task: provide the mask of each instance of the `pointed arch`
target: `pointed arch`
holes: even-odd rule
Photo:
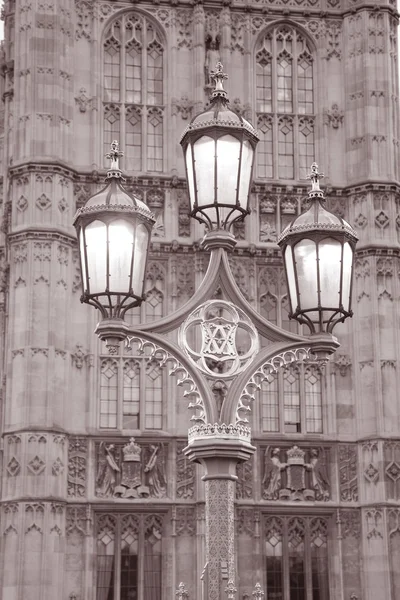
[[[305,179],[308,167],[315,158],[315,45],[309,35],[302,27],[287,21],[281,20],[271,24],[258,35],[254,46],[256,107],[257,124],[261,137],[258,149],[256,173],[256,177],[289,181]]]
[[[113,139],[118,139],[125,154],[125,170],[136,172],[151,172],[158,173],[164,171],[164,159],[163,150],[165,135],[165,106],[167,102],[166,50],[167,44],[165,33],[159,23],[147,12],[136,10],[120,11],[107,22],[103,30],[102,39],[102,86],[103,154],[106,154]]]

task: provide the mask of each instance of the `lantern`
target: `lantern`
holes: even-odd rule
[[[210,74],[216,84],[210,100],[210,106],[203,112],[194,117],[186,129],[180,142],[183,148],[189,192],[191,216],[206,225],[210,231],[217,230],[228,231],[234,222],[245,217],[249,212],[249,196],[255,149],[259,139],[255,130],[250,123],[229,108],[227,94],[223,87],[223,80],[227,78],[221,63],[217,63],[216,70]]]
[[[127,310],[142,303],[147,260],[152,226],[155,221],[154,216],[144,203],[128,193],[122,186],[123,178],[118,164],[119,158],[123,153],[118,150],[118,142],[114,141],[111,145],[111,151],[107,156],[111,161],[111,167],[107,174],[105,188],[88,200],[84,206],[77,211],[74,222],[77,233],[83,293],[80,302],[91,304],[100,310],[103,319],[122,319]]]
[[[323,174],[318,172],[318,165],[314,162],[311,167],[311,173],[308,177],[312,183],[312,188],[309,194],[311,205],[309,209],[291,222],[279,237],[278,243],[282,250],[287,281],[291,311],[289,317],[309,326],[311,333],[332,333],[334,326],[352,315],[351,306],[352,285],[355,247],[358,238],[351,226],[343,219],[327,210],[323,205],[325,200],[319,185],[319,181]]]

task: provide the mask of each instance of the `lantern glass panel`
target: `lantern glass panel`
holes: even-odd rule
[[[84,237],[84,232],[82,228],[81,227],[79,235],[80,253],[80,258],[83,287],[83,291],[84,293],[88,291],[88,286],[86,266],[85,248]]]
[[[192,211],[194,206],[195,202],[194,174],[193,156],[192,149],[191,145],[189,144],[186,151],[186,163],[188,183],[191,209]]]
[[[244,140],[242,148],[241,168],[239,188],[239,202],[241,207],[246,210],[247,209],[251,175],[252,171],[252,167],[254,151],[249,141],[248,140]]]
[[[139,224],[136,229],[136,233],[134,245],[134,258],[132,278],[132,289],[134,294],[141,297],[143,294],[144,283],[149,237],[149,232],[144,224]]]
[[[324,307],[335,308],[339,308],[340,302],[341,265],[341,260],[342,246],[340,242],[332,238],[325,238],[320,242],[318,247],[319,259],[320,291],[321,305]]]
[[[318,308],[318,291],[317,264],[316,243],[309,239],[305,239],[297,243],[294,248],[294,255],[297,273],[299,294],[299,302],[301,310],[308,310],[314,308]]]
[[[85,234],[87,258],[87,265],[89,280],[89,293],[92,294],[104,293],[107,286],[106,270],[107,256],[107,227],[104,222],[97,220],[90,223],[85,229]]]
[[[215,142],[210,136],[203,136],[194,143],[194,154],[197,192],[197,202],[199,206],[211,204],[214,202],[214,196],[215,192],[214,188],[215,166]]]
[[[109,291],[128,294],[130,289],[130,276],[134,236],[133,224],[121,219],[113,220],[109,225],[108,235],[109,243]]]
[[[350,309],[350,297],[351,287],[352,273],[353,255],[353,251],[349,243],[345,242],[343,249],[343,272],[342,295],[342,301],[344,310],[349,311]]]
[[[239,165],[241,143],[238,139],[231,135],[225,135],[217,140],[217,200],[218,204],[222,204],[235,206],[237,198],[237,189]]]
[[[291,246],[287,246],[285,252],[285,260],[289,291],[290,301],[292,312],[296,311],[298,304],[298,299],[295,279],[294,266]]]

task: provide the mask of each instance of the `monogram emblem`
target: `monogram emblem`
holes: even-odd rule
[[[243,311],[230,302],[219,300],[210,300],[194,310],[182,325],[179,334],[179,343],[193,363],[203,372],[214,378],[229,378],[243,371],[253,358],[259,348],[258,334],[253,324]]]

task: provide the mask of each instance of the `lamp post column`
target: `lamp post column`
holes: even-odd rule
[[[204,573],[205,594],[204,598],[208,600],[221,600],[227,598],[226,589],[229,583],[234,590],[235,578],[234,512],[236,471],[236,463],[248,460],[255,450],[249,441],[241,439],[236,435],[217,435],[196,435],[194,440],[189,434],[189,445],[183,450],[190,460],[201,463],[206,468],[206,474],[202,477],[205,482],[206,520],[206,567]],[[219,426],[209,426],[208,431],[218,429],[228,429],[225,425]],[[230,426],[233,430],[237,428]]]

